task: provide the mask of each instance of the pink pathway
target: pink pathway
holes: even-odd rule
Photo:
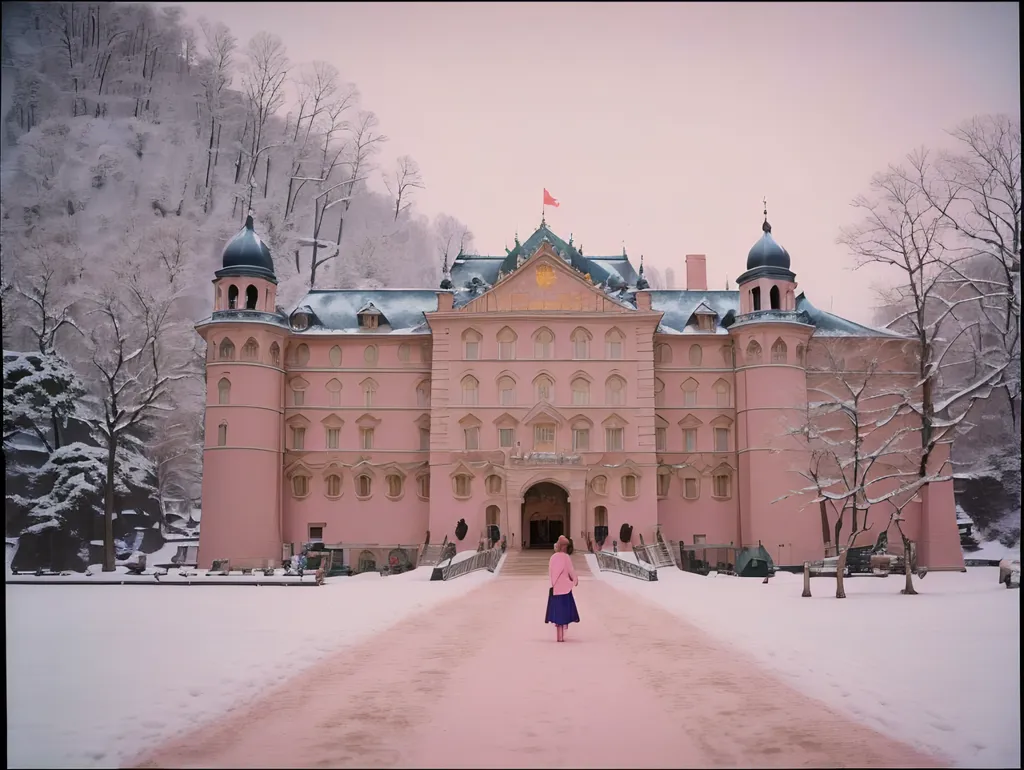
[[[542,623],[547,586],[544,577],[501,576],[460,599],[400,622],[388,633],[334,655],[228,717],[160,747],[134,765],[140,767],[660,767],[706,766],[813,767],[937,767],[938,761],[853,722],[788,687],[739,654],[719,644],[697,628],[656,607],[640,603],[585,573],[575,593],[583,622],[570,628],[566,644],[555,644],[553,628]]]

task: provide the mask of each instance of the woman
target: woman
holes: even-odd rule
[[[573,568],[571,559],[567,552],[569,541],[565,536],[560,536],[555,545],[555,551],[549,562],[550,585],[545,622],[556,624],[556,642],[565,642],[565,631],[568,625],[580,621],[578,611],[572,593],[572,588],[578,584],[578,577]]]

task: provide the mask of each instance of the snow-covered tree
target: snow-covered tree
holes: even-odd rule
[[[3,439],[5,446],[19,433],[25,431],[37,437],[50,455],[62,446],[62,431],[67,425],[68,419],[76,414],[79,402],[86,392],[78,375],[58,353],[52,351],[45,353],[22,353],[5,351],[3,357]]]

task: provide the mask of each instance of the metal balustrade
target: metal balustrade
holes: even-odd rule
[[[634,563],[599,550],[595,555],[600,571],[612,571],[646,581],[657,581],[657,569],[653,566],[649,568],[643,565]]]

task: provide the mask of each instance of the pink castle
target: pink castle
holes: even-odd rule
[[[817,310],[797,289],[789,254],[773,238],[767,218],[735,291],[709,291],[703,254],[685,257],[686,290],[653,291],[626,256],[584,256],[583,248],[556,236],[545,224],[503,256],[458,255],[437,290],[311,290],[289,315],[277,310],[273,260],[250,219],[223,251],[223,268],[216,272],[214,313],[196,327],[208,344],[206,430],[200,565],[219,560],[278,563],[310,543],[319,543],[356,570],[373,568],[398,557],[414,562],[422,544],[453,540],[461,551],[505,539],[509,548],[549,547],[564,532],[580,546],[611,549],[624,523],[633,527],[632,543],[662,537],[692,543],[764,546],[778,565],[794,565],[835,552],[812,493],[790,494],[806,486],[807,448],[786,430],[805,416],[808,399],[807,361],[821,340],[840,340],[854,348],[900,337]],[[904,531],[918,542],[918,563],[934,568],[963,568],[950,481],[934,484],[906,509]],[[467,525],[462,540],[455,535],[460,519]]]

